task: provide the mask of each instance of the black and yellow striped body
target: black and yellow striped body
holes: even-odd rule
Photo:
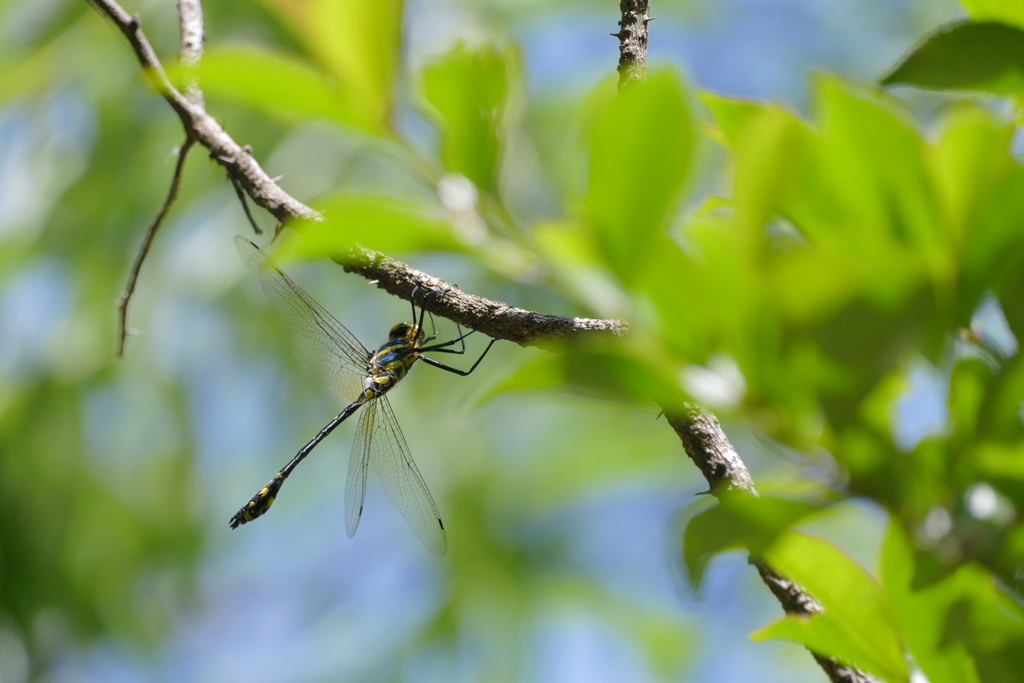
[[[399,323],[392,328],[388,341],[369,356],[366,365],[367,374],[362,393],[295,455],[291,461],[283,468],[232,517],[229,525],[234,528],[251,521],[264,514],[270,509],[283,483],[299,463],[325,438],[339,425],[366,403],[384,395],[408,374],[409,369],[420,358],[418,351],[425,337],[418,325],[407,323]]]

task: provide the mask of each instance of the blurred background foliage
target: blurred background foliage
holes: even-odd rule
[[[357,241],[481,295],[545,313],[629,319],[629,337],[540,350],[501,344],[469,380],[419,368],[394,396],[397,413],[449,529],[450,554],[439,560],[423,550],[376,487],[355,540],[341,532],[347,429],[324,442],[264,520],[230,533],[227,518],[338,409],[296,357],[230,244],[248,226],[220,169],[197,151],[188,161],[179,199],[146,264],[128,319],[134,329],[126,359],[116,360],[116,302],[143,231],[164,198],[182,133],[170,108],[149,91],[131,52],[113,26],[82,1],[0,2],[0,534],[0,680],[607,680],[824,680],[800,642],[892,681],[1017,681],[1024,664],[1021,567],[1024,562],[1024,370],[1018,343],[1024,328],[1019,110],[1024,78],[1024,15],[1012,0],[863,2],[806,0],[655,3],[649,82],[618,94],[614,80],[616,3],[293,0],[205,3],[207,52],[197,70],[211,112],[292,194],[326,212],[322,226],[280,241],[287,270],[370,345],[409,309],[315,255]],[[657,412],[696,398],[715,410],[765,496],[757,500],[693,498],[706,486]],[[827,610],[812,620],[778,619],[779,609],[737,549],[747,548],[808,588]],[[172,68],[179,35],[172,3],[134,4],[157,51]]]

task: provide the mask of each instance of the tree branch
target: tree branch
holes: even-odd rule
[[[202,8],[199,0],[177,0],[177,6],[181,38],[179,53],[179,61],[186,69],[196,66],[201,60],[203,53],[205,37]],[[196,80],[191,78],[185,88],[185,97],[195,105],[204,106],[203,95]]]
[[[628,332],[628,324],[622,321],[547,315],[507,306],[503,303],[466,293],[446,282],[372,250],[356,248],[338,259],[346,271],[360,275],[376,283],[378,287],[400,298],[411,300],[413,290],[440,291],[449,290],[445,297],[431,297],[426,303],[427,310],[469,328],[474,328],[502,311],[501,315],[480,331],[494,338],[511,341],[521,345],[530,345],[542,340],[569,338],[581,333],[609,333],[621,336]]]
[[[704,475],[712,494],[718,496],[727,491],[740,491],[752,496],[758,496],[751,474],[729,441],[716,418],[706,407],[690,404],[684,414],[666,413],[667,420],[679,436],[687,454]],[[787,614],[810,616],[824,611],[823,607],[797,584],[776,573],[765,562],[753,561],[761,578],[778,600]],[[812,652],[814,657],[833,683],[879,683],[876,679],[858,670]]]
[[[115,0],[90,0],[103,13],[110,18],[127,38],[154,87],[168,102],[178,115],[188,135],[210,150],[210,156],[220,163],[256,204],[269,212],[282,223],[297,226],[303,222],[322,220],[318,212],[295,199],[280,188],[255,160],[248,146],[240,146],[206,111],[199,88],[186,97],[171,83],[144,33],[138,16],[129,16]],[[520,309],[510,309],[482,331],[493,337],[525,344],[543,337],[567,338],[582,333],[603,333],[624,334],[628,326],[622,321],[544,315]],[[378,286],[392,294],[410,300],[414,286],[447,286],[442,281],[377,252],[360,248],[345,262],[346,270],[377,282]],[[432,297],[428,306],[432,313],[451,319],[465,327],[476,328],[504,305],[453,290],[447,297]],[[190,47],[183,59],[197,60],[201,55],[202,13],[198,0],[179,0],[183,47],[186,39]]]
[[[109,17],[127,38],[155,89],[163,96],[178,115],[186,132],[209,150],[212,158],[223,166],[230,175],[237,180],[254,202],[283,222],[289,219],[320,220],[319,213],[285,193],[258,164],[249,150],[236,143],[205,109],[201,98],[193,102],[173,86],[142,29],[139,15],[129,16],[115,0],[91,0],[105,15]],[[189,7],[198,6],[197,0],[182,3]],[[195,26],[195,18],[191,16],[187,23],[189,27]]]
[[[648,45],[648,23],[654,19],[649,14],[650,0],[620,0],[620,8],[621,18],[618,24],[620,28],[617,33],[611,34],[620,40],[620,56],[618,66],[620,90],[633,82],[645,80],[647,73]]]

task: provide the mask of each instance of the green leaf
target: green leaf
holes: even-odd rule
[[[809,126],[795,115],[778,106],[716,96],[705,95],[702,99],[713,111],[735,159],[735,170],[733,174],[734,207],[744,228],[744,235],[751,244],[766,238],[765,223],[780,213],[780,208],[786,204],[792,192],[804,190],[811,147],[815,142]]]
[[[514,59],[511,50],[500,51],[490,44],[473,50],[460,44],[446,55],[426,66],[421,75],[421,91],[431,114],[440,125],[442,136],[442,159],[445,170],[463,174],[484,192],[496,190],[503,136],[502,129],[504,110],[514,71]]]
[[[325,69],[335,78],[351,104],[351,112],[358,126],[370,132],[379,132],[390,128],[393,106],[395,81],[400,61],[401,34],[403,10],[403,0],[378,0],[371,2],[356,0],[310,0],[305,6],[304,37]]]
[[[886,594],[865,570],[835,546],[821,539],[790,531],[783,535],[765,551],[765,559],[774,570],[795,581],[810,593],[824,607],[825,615],[805,620],[786,618],[761,633],[759,637],[789,637],[806,644],[822,654],[839,657],[891,681],[906,681],[909,676],[899,629]]]
[[[915,570],[915,554],[905,533],[896,522],[890,522],[883,544],[880,562],[880,578],[889,596],[906,643],[915,660],[931,683],[971,683],[979,681],[978,673],[969,653],[962,645],[952,645],[944,641],[943,633],[948,609],[973,579],[967,574],[978,575],[976,570],[950,577],[923,590],[912,590]]]
[[[1019,352],[1011,358],[1005,361],[996,369],[987,389],[987,393],[981,408],[978,425],[978,432],[982,439],[989,439],[1017,446],[1024,442],[1024,417],[1021,412],[1021,399],[1024,395],[1024,358]],[[1022,473],[1024,473],[1024,459],[1021,459]]]
[[[536,252],[540,254],[549,265],[553,277],[576,299],[606,318],[616,318],[624,316],[629,306],[627,295],[618,288],[611,273],[605,268],[585,226],[575,222],[565,221],[545,221],[531,227],[532,243]]]
[[[976,21],[995,21],[1024,27],[1024,5],[1018,0],[959,0],[961,4]]]
[[[615,272],[626,281],[634,279],[652,243],[655,233],[664,226],[682,195],[693,158],[694,138],[688,105],[679,79],[672,72],[663,72],[624,90],[599,114],[591,134],[590,149],[589,182],[585,203],[585,210],[605,259]]]
[[[1011,273],[1024,250],[1024,239],[1017,222],[1019,198],[1024,190],[1024,174],[1011,155],[1013,126],[1000,122],[990,111],[977,106],[960,106],[951,111],[933,157],[934,176],[952,239],[951,248],[960,261],[960,283],[956,313],[957,323],[965,327],[984,296],[1003,275]]]
[[[445,221],[441,207],[382,197],[342,194],[316,203],[315,207],[323,213],[324,221],[310,224],[303,231],[312,249],[334,255],[356,244],[389,254],[424,249],[433,249],[451,251],[464,251],[468,248],[458,239],[455,230]]]
[[[509,392],[543,392],[555,390],[564,385],[565,377],[565,368],[560,358],[554,353],[540,353],[519,365],[500,381],[495,383],[483,400],[487,400],[497,395]]]
[[[324,120],[340,124],[350,125],[356,122],[350,107],[350,101],[322,74],[308,64],[288,54],[248,48],[225,50],[208,50],[197,68],[193,70],[172,67],[168,71],[174,81],[183,84],[192,73],[197,76],[206,95],[229,99],[290,123],[313,120]]]
[[[877,657],[877,653],[857,640],[851,638],[846,624],[828,613],[805,617],[792,615],[784,617],[751,635],[754,640],[781,639],[789,640],[802,644],[814,653],[845,662],[892,683],[901,683],[909,681],[909,674],[905,665],[900,668],[892,667],[890,663]]]
[[[969,449],[976,441],[976,430],[985,393],[994,373],[994,368],[982,359],[968,357],[960,360],[954,365],[950,374],[950,383],[948,403],[952,427],[950,442]]]
[[[750,121],[759,117],[769,108],[778,108],[777,106],[746,99],[728,97],[712,93],[700,93],[699,98],[712,112],[716,120],[725,143],[736,152],[742,141],[741,134]]]
[[[855,88],[832,78],[821,78],[816,93],[824,135],[824,169],[830,181],[835,210],[829,223],[815,226],[813,237],[847,251],[851,257],[875,261],[881,256],[893,255],[895,247],[911,247],[927,262],[936,257],[941,240],[943,220],[937,213],[931,179],[925,165],[925,146],[920,134],[913,126],[901,104],[884,94]],[[883,287],[888,278],[878,283]]]
[[[1024,29],[1002,23],[962,21],[946,25],[926,38],[896,65],[881,81],[882,85],[906,85],[935,90],[958,90],[984,92],[1000,95],[1024,93]]]
[[[694,516],[688,523],[684,532],[683,555],[692,589],[698,588],[708,563],[714,556],[726,550],[736,548],[746,548],[755,555],[761,552],[776,539],[778,535],[799,521],[822,510],[822,506],[804,502],[772,497],[757,497],[741,494],[722,496],[719,504]]]
[[[645,353],[630,346],[633,334],[623,340],[593,337],[582,340],[574,339],[565,343],[554,341],[550,342],[552,354],[537,358],[522,365],[494,388],[493,392],[548,390],[558,388],[582,396],[616,402],[640,402],[649,403],[652,399],[661,405],[676,405],[680,400],[680,391],[672,381],[666,378],[664,355],[659,353]],[[650,362],[652,356],[658,359],[657,363]]]

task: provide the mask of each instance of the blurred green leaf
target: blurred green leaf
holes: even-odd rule
[[[999,121],[988,111],[975,106],[962,106],[953,110],[944,124],[945,129],[935,149],[933,169],[939,191],[954,242],[952,246],[961,261],[960,289],[956,314],[959,325],[968,326],[971,314],[994,284],[1012,272],[1024,253],[1024,239],[1016,224],[1019,198],[1024,190],[1024,174],[1011,155],[1013,127]]]
[[[995,21],[1024,27],[1024,6],[1016,0],[959,0],[961,4],[976,21]]]
[[[720,503],[694,516],[686,525],[683,542],[683,559],[689,573],[689,579],[692,589],[698,589],[708,562],[719,553],[734,548],[746,548],[756,556],[777,539],[778,535],[800,521],[825,509],[821,505],[785,499],[762,496],[758,497],[738,493],[719,496]]]
[[[656,231],[664,228],[671,212],[681,198],[692,164],[695,140],[688,106],[682,84],[673,72],[653,74],[647,81],[626,89],[599,114],[591,134],[589,184],[585,201],[586,214],[606,261],[624,281],[634,280],[651,248]]]
[[[764,224],[777,214],[789,195],[806,176],[807,156],[812,145],[811,132],[808,126],[793,114],[776,105],[767,105],[717,96],[704,96],[704,100],[712,110],[725,135],[735,160],[733,176],[734,206],[742,224],[744,237],[754,242],[765,237]]]
[[[71,643],[82,643],[111,634],[137,645],[154,645],[166,633],[181,601],[188,596],[203,537],[192,496],[195,486],[193,464],[183,451],[156,446],[144,461],[131,463],[130,479],[124,466],[93,469],[99,457],[86,437],[85,397],[91,392],[116,388],[108,372],[97,372],[76,386],[48,379],[23,385],[14,401],[0,409],[0,439],[5,457],[0,457],[0,517],[21,522],[0,525],[0,622],[19,631],[35,657],[51,657],[54,644],[39,629],[40,620],[47,611],[58,619]],[[145,595],[145,586],[160,577],[164,584],[164,595]],[[173,411],[164,420],[180,419]]]
[[[992,576],[976,565],[964,564],[923,590],[913,588],[922,555],[915,553],[905,531],[893,522],[887,532],[882,555],[881,576],[902,627],[909,649],[929,680],[938,683],[956,683],[960,681],[977,681],[1009,683],[1017,679],[1024,660],[1024,611],[1017,598],[1007,594],[1006,587],[993,580]]]
[[[842,658],[889,681],[907,681],[909,677],[900,631],[885,592],[866,571],[835,546],[823,540],[791,531],[778,538],[765,552],[765,559],[772,568],[802,586],[823,606],[825,613],[808,619],[787,617],[759,632],[756,637],[783,637],[797,640],[820,654]]]
[[[555,339],[544,344],[552,353],[525,363],[496,385],[492,392],[548,390],[558,388],[583,396],[624,403],[653,401],[664,406],[674,406],[680,403],[682,394],[671,376],[666,377],[664,356],[659,352],[647,352],[635,346],[644,342],[632,340],[632,335],[624,339],[601,338],[575,339],[564,342]]]
[[[391,254],[421,249],[435,249],[453,251],[466,251],[466,245],[458,239],[454,228],[445,221],[441,207],[384,197],[345,194],[334,196],[316,203],[314,207],[323,213],[324,221],[305,225],[303,232],[311,252],[338,255],[357,244],[375,250]]]
[[[1010,329],[1019,343],[1024,343],[1024,297],[1019,294],[1024,291],[1024,267],[1020,267],[1021,261],[1018,256],[1015,268],[1010,268],[1003,278],[997,281],[995,291],[998,297],[1008,325]]]
[[[328,72],[336,78],[340,89],[344,93],[357,126],[367,131],[379,133],[390,129],[395,95],[395,82],[400,60],[403,0],[381,0],[369,3],[358,0],[310,0],[304,7],[304,27],[308,44]]]
[[[841,243],[844,249],[857,249],[862,256],[891,253],[896,245],[912,247],[927,264],[940,253],[945,222],[938,212],[929,174],[925,166],[925,144],[897,102],[883,94],[857,89],[832,78],[822,77],[816,90],[817,104],[823,129],[826,170],[832,182],[832,193],[841,209],[834,224],[817,226],[800,225],[805,230],[815,229],[812,237],[827,244]],[[886,164],[878,164],[878,158],[886,158]]]
[[[341,92],[327,77],[305,62],[287,54],[249,48],[208,50],[195,70],[172,66],[167,72],[179,83],[186,82],[192,73],[198,76],[205,94],[234,101],[290,123],[312,120],[322,120],[345,125],[360,125],[352,109],[352,95]]]
[[[738,98],[728,97],[713,93],[701,92],[698,97],[711,110],[722,134],[723,142],[729,146],[734,152],[738,152],[742,139],[742,134],[747,125],[753,120],[763,115],[766,109],[773,108],[781,109],[776,106],[755,101]]]
[[[961,240],[974,228],[973,221],[985,208],[999,189],[999,184],[1017,167],[1010,152],[1014,128],[1000,121],[988,110],[979,106],[961,105],[951,109],[942,123],[943,129],[935,151],[934,162],[935,174],[940,190],[939,198]]]
[[[1018,352],[1015,356],[1001,364],[994,372],[989,382],[978,420],[978,432],[981,438],[1011,444],[1021,443],[1024,438],[1024,415],[1021,400],[1024,395],[1024,357]]]
[[[979,418],[979,413],[988,384],[992,378],[995,369],[979,358],[964,358],[954,365],[950,374],[949,405],[953,433],[949,439],[961,448],[967,448],[976,443],[976,429]]]
[[[1002,23],[962,21],[948,24],[929,36],[880,80],[882,85],[909,85],[929,89],[985,92],[1000,95],[1024,93],[1024,29]]]
[[[814,653],[850,664],[891,683],[909,683],[909,672],[906,665],[893,667],[893,663],[880,658],[871,646],[851,637],[848,625],[828,612],[810,617],[786,616],[751,635],[754,640],[781,639],[789,640],[802,644]]]
[[[460,44],[443,57],[426,65],[421,73],[420,86],[424,99],[431,106],[428,110],[441,127],[442,160],[445,170],[464,174],[483,192],[493,192],[496,188],[503,143],[503,126],[504,106],[513,82],[515,72],[513,51],[508,48],[501,52],[491,44],[472,49]]]
[[[495,384],[484,400],[509,392],[522,391],[527,392],[556,390],[564,384],[565,368],[560,358],[555,353],[542,353],[534,356],[514,369],[500,381]]]
[[[546,221],[531,227],[532,244],[547,262],[554,278],[570,291],[573,297],[604,317],[615,318],[623,317],[628,309],[627,295],[618,288],[611,273],[603,266],[600,257],[585,227],[579,223],[567,221]]]

